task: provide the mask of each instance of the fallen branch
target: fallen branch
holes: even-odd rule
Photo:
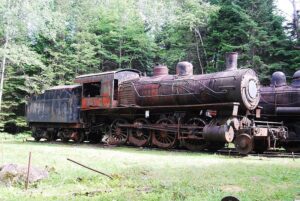
[[[89,167],[82,164],[71,159],[67,158],[67,160],[72,162],[85,168],[98,173],[107,177],[111,179],[114,179],[109,175],[104,173]]]
[[[106,192],[104,193],[108,192],[112,192],[109,190],[103,190],[105,191],[101,190],[95,190],[97,191],[92,191],[80,193],[74,193],[71,195],[76,196],[94,196],[101,193]]]

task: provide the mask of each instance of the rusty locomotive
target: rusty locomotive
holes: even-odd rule
[[[92,142],[99,142],[103,135],[107,135],[109,144],[124,144],[128,143],[138,146],[155,146],[161,148],[171,148],[177,146],[182,146],[192,150],[217,150],[224,147],[226,143],[233,142],[238,152],[246,154],[252,151],[262,152],[273,146],[283,146],[279,143],[288,137],[288,131],[282,122],[259,120],[261,109],[258,105],[260,100],[260,85],[256,73],[250,69],[237,69],[237,53],[229,53],[226,59],[226,70],[215,73],[199,75],[194,75],[192,63],[180,62],[176,67],[176,75],[170,75],[166,66],[159,65],[154,67],[153,76],[143,76],[139,71],[131,69],[84,75],[75,78],[76,85],[55,87],[48,90],[43,94],[31,97],[28,102],[27,109],[27,121],[32,130],[33,137],[37,140],[44,138],[48,140],[54,140],[59,138],[66,142],[71,139],[77,142],[88,140]]]
[[[285,140],[278,141],[283,147],[289,151],[294,152],[300,152],[300,69],[294,73],[292,78],[291,85],[287,84],[287,80],[285,74],[279,71],[273,73],[270,86],[262,87],[260,91],[261,95],[260,105],[263,109],[262,110],[262,118],[271,121],[278,121],[283,122],[288,129],[288,134]],[[261,144],[261,146],[267,146],[267,142]]]

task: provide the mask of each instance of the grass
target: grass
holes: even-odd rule
[[[26,135],[16,137],[0,134],[0,164],[15,163],[26,165],[28,158],[28,152],[32,151],[32,166],[51,169],[49,178],[31,186],[26,192],[21,184],[11,187],[0,186],[0,200],[6,201],[15,200],[109,200],[190,200],[219,201],[225,196],[232,195],[237,197],[242,201],[261,201],[265,200],[276,201],[293,201],[300,192],[300,159],[287,159],[252,157],[237,158],[203,153],[164,151],[123,147],[105,148],[95,145],[55,144],[27,142],[23,140]],[[81,167],[66,160],[67,157],[104,172],[113,176],[113,180]]]

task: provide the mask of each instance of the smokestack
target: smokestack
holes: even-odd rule
[[[233,70],[237,70],[237,66],[238,54],[237,52],[228,52],[230,53],[226,53],[226,70],[229,71]]]

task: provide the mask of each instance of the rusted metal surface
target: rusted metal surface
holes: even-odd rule
[[[300,107],[276,107],[276,114],[283,115],[300,115]]]
[[[160,148],[168,149],[173,147],[177,141],[177,130],[175,126],[175,130],[173,127],[169,128],[168,125],[174,125],[174,121],[170,119],[166,118],[161,118],[163,119],[159,119],[156,123],[156,128],[160,128],[154,130],[152,136],[152,144]]]
[[[154,124],[150,124],[149,122],[145,121],[132,124],[119,124],[119,128],[127,128],[130,130],[138,131],[143,131],[139,137],[136,134],[134,138],[133,144],[137,143],[137,142],[145,144],[148,142],[150,130],[152,134],[152,144],[153,144],[161,148],[172,148],[177,140],[183,140],[183,142],[189,149],[196,150],[200,150],[206,148],[208,144],[207,141],[220,142],[230,142],[233,140],[234,134],[233,128],[231,126],[223,125],[219,125],[215,122],[208,124],[200,118],[194,118],[190,119],[187,123],[180,123],[180,119],[176,124],[173,120],[166,118],[161,118]],[[147,130],[149,133],[145,133]],[[143,138],[139,138],[143,136]]]
[[[122,69],[124,70],[113,71],[98,73],[84,75],[78,76],[74,79],[75,83],[80,83],[80,84],[84,83],[88,83],[100,81],[108,77],[115,77],[115,79],[119,79],[121,83],[122,81],[138,78],[141,74],[141,72],[137,70],[133,69]]]
[[[109,128],[109,138],[108,140],[109,144],[114,145],[119,145],[124,144],[127,142],[129,135],[129,131],[127,127],[121,127],[120,124],[126,124],[128,123],[127,120],[119,118],[117,119],[115,119],[111,124]]]
[[[232,127],[231,126],[223,125],[220,126],[216,125],[208,125],[204,127],[203,132],[203,136],[207,141],[224,142],[232,142],[234,138],[234,131]]]
[[[169,70],[168,70],[167,66],[162,65],[158,65],[154,67],[153,70],[153,75],[154,77],[159,76],[164,76],[169,74]]]
[[[129,83],[125,83],[121,85],[121,90],[119,90],[119,98],[118,96],[119,102],[119,106],[123,106],[127,107],[129,106],[136,105],[135,93],[134,86],[133,86],[130,81]]]
[[[29,125],[32,127],[39,127],[48,128],[46,127],[55,128],[84,128],[84,124],[80,123],[81,122],[71,123],[64,123],[58,122],[60,123],[54,122],[29,122]]]
[[[189,76],[193,75],[193,65],[190,63],[185,61],[183,62],[179,62],[176,67],[176,75],[181,76]]]
[[[253,109],[258,105],[259,97],[258,87],[259,89],[258,79],[252,70],[248,69],[241,70],[203,75],[196,75],[192,77],[186,76],[183,78],[175,76],[169,76],[162,80],[153,80],[147,77],[143,78],[138,82],[132,83],[132,84],[135,89],[135,96],[137,101],[137,105],[145,106],[178,105],[204,104],[209,103],[234,102],[240,102],[243,109]],[[251,91],[249,83],[254,83],[254,89]]]
[[[196,109],[214,109],[212,108],[218,109],[225,108],[236,109],[232,107],[239,106],[240,106],[240,103],[236,102],[225,102],[223,103],[215,103],[203,104],[185,105],[171,105],[153,106],[131,106],[131,108],[151,109],[155,109],[156,108],[160,109],[169,108],[173,109],[176,108],[182,108],[187,109],[191,108]]]
[[[227,53],[226,56],[226,70],[229,71],[233,70],[237,70],[238,58],[238,53],[236,52],[229,52],[231,53]]]
[[[35,95],[30,98],[27,105],[26,112],[26,118],[29,123],[79,123],[80,113],[79,109],[81,100],[81,87],[78,85],[74,85],[70,86],[66,86],[56,87],[45,91],[45,93],[39,95]]]
[[[286,86],[287,84],[286,77],[284,73],[279,71],[275,72],[272,75],[271,82],[271,86],[274,87],[279,87]]]
[[[235,115],[238,110],[240,104],[237,102],[230,102],[228,103],[221,103],[205,104],[183,105],[174,105],[152,106],[139,106],[134,104],[126,105],[119,105],[118,107],[108,108],[101,108],[101,107],[89,109],[89,114],[112,114],[118,112],[121,114],[126,114],[126,115],[131,113],[138,114],[144,114],[145,110],[149,110],[151,114],[151,112],[166,112],[183,109],[186,111],[204,110],[208,109],[213,116],[217,115],[215,110],[226,109],[224,110],[232,111],[231,114],[235,116]]]
[[[181,132],[179,136],[179,141],[180,139],[183,145],[183,146],[190,150],[195,151],[201,151],[208,147],[208,142],[202,137],[203,129],[207,123],[208,122],[203,119],[198,117],[192,117],[185,123],[188,127],[187,128],[187,133]]]
[[[145,146],[149,144],[151,136],[151,130],[143,128],[143,125],[147,125],[151,123],[146,119],[142,118],[138,118],[133,122],[133,126],[130,130],[129,128],[129,135],[128,142],[132,144],[139,147]]]
[[[100,73],[90,74],[78,76],[75,78],[74,82],[77,83],[83,84],[84,83],[89,83],[101,81],[104,79],[113,77],[113,74],[117,71],[111,71],[107,72],[104,72]]]
[[[212,103],[233,102],[237,102],[241,103],[241,109],[245,110],[247,109],[252,110],[256,108],[260,99],[259,90],[259,81],[254,71],[250,69],[241,69],[237,70],[233,70],[201,75],[189,75],[185,76],[171,75],[165,75],[149,77],[142,77],[138,80],[121,84],[119,90],[119,102],[121,105],[125,105],[129,103],[133,105],[146,106],[182,105],[203,104]],[[129,94],[134,94],[134,100],[126,102],[126,97]]]
[[[155,66],[153,76],[141,76],[140,71],[130,70],[123,70],[79,76],[74,80],[81,85],[81,106],[76,108],[81,114],[80,122],[69,123],[64,121],[59,124],[50,121],[42,122],[31,122],[31,126],[36,126],[41,136],[56,136],[65,141],[71,139],[79,142],[87,139],[95,133],[105,134],[109,136],[108,143],[117,145],[129,143],[139,146],[156,146],[162,148],[173,148],[179,144],[193,150],[201,150],[205,149],[216,150],[224,147],[225,143],[232,142],[234,138],[238,139],[236,143],[242,153],[247,153],[253,150],[257,151],[266,150],[271,147],[282,147],[291,142],[293,132],[298,133],[299,126],[287,135],[287,131],[282,124],[276,124],[276,119],[272,122],[271,120],[258,122],[255,118],[259,118],[261,107],[257,107],[260,97],[259,83],[256,73],[250,69],[237,69],[237,53],[229,53],[227,59],[227,66],[225,71],[208,74],[193,75],[193,66],[187,62],[178,62],[176,75],[169,75],[167,66]],[[293,105],[286,109],[284,105],[278,107],[277,94],[275,99],[271,97],[276,106],[275,113],[297,112],[297,105]],[[71,90],[70,87],[58,86],[51,90]],[[294,80],[295,86],[288,86],[294,89],[300,76],[296,74]],[[273,90],[280,88],[273,86]],[[70,127],[61,127],[68,124]],[[65,101],[70,101],[71,97]],[[275,85],[279,86],[277,81]]]
[[[263,107],[262,111],[262,115],[273,116],[281,116],[281,115],[285,116],[289,115],[294,116],[300,116],[300,110],[297,108],[300,108],[300,87],[296,87],[295,85],[287,85],[285,75],[281,72],[275,72],[272,77],[271,86],[267,87],[262,87],[260,91],[261,91],[261,99],[259,105]],[[294,83],[297,82],[297,79],[293,79]]]
[[[49,90],[61,90],[65,89],[68,90],[72,90],[77,87],[81,85],[58,85],[60,86],[55,86],[48,89]]]
[[[114,71],[102,73],[85,75],[76,77],[75,82],[82,84],[83,89],[82,98],[82,102],[81,106],[82,110],[87,110],[101,108],[108,108],[115,107],[118,103],[117,104],[118,96],[118,85],[125,81],[138,79],[140,76],[140,72],[135,70],[121,70],[119,71]],[[91,88],[91,84],[97,85],[96,92],[90,92]]]
[[[86,77],[90,79],[88,80],[80,78],[80,82],[84,82],[82,86],[83,88],[82,101],[81,108],[84,109],[94,108],[97,107],[108,108],[112,106],[113,88],[114,73],[108,73],[106,74],[102,74],[98,76],[94,77]],[[94,95],[87,91],[91,88],[89,80],[92,80],[93,80],[94,85],[98,84],[99,86],[98,91],[92,93],[96,93]]]
[[[300,70],[299,70],[295,72],[293,76],[293,80],[292,81],[291,86],[295,87],[300,88]]]
[[[259,144],[254,147],[254,151],[259,150],[260,150],[265,146],[266,146],[265,150],[269,149],[270,148],[274,148],[278,147],[283,146],[283,142],[285,142],[286,141],[288,137],[288,133],[289,129],[282,123],[284,122],[263,121],[258,121],[256,120],[252,123],[256,126],[251,128],[252,132],[251,132],[254,140],[254,144],[257,143]],[[267,139],[267,145],[262,145],[263,140],[266,142]]]
[[[296,71],[293,77],[292,83],[289,86],[286,82],[286,79],[284,73],[280,72],[273,73],[270,86],[264,87],[261,88],[261,100],[259,105],[262,106],[262,111],[261,116],[269,121],[279,121],[283,123],[287,130],[289,134],[279,136],[279,144],[287,150],[293,150],[300,151],[300,86],[299,81],[300,75],[300,71]],[[279,129],[271,131],[273,132],[282,133]]]
[[[251,135],[244,133],[236,137],[235,142],[235,147],[239,153],[243,154],[247,154],[250,153],[253,149],[254,145],[253,144],[253,137],[249,136]]]

